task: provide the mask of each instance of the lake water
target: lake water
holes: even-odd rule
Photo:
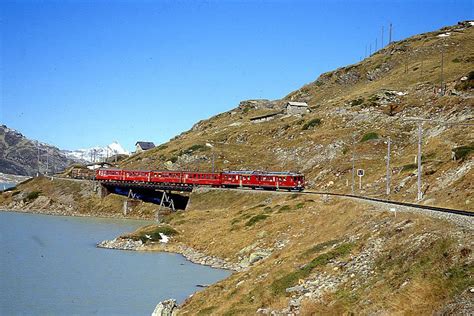
[[[213,283],[228,276],[231,272],[193,264],[180,255],[164,253],[153,253],[100,249],[95,247],[96,243],[105,239],[110,239],[148,223],[144,221],[54,216],[5,212],[0,212],[0,315],[45,315],[91,314],[98,315],[150,315],[159,301],[173,297],[180,302],[199,289],[196,285]]]
[[[3,191],[4,190],[15,186],[15,183],[5,182],[0,182],[0,191]]]

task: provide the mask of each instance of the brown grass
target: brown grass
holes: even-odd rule
[[[85,215],[107,217],[143,218],[152,219],[156,210],[156,205],[149,203],[141,202],[126,216],[123,215],[123,203],[126,199],[126,197],[113,194],[108,195],[104,198],[100,198],[96,192],[94,192],[92,182],[56,178],[52,181],[47,177],[39,177],[21,184],[13,191],[4,193],[0,195],[0,206],[6,208],[20,194],[24,192],[26,205],[23,206],[23,209],[33,208],[39,212],[70,215]],[[34,199],[28,199],[29,196],[33,198],[36,192],[42,192],[38,195],[49,199],[49,203],[46,205],[37,206],[33,203],[38,197]]]
[[[432,313],[469,285],[462,281],[462,277],[471,274],[471,270],[459,270],[466,258],[462,256],[457,243],[464,243],[472,236],[472,232],[460,234],[466,239],[457,240],[452,233],[459,230],[445,222],[409,213],[401,213],[394,217],[391,213],[376,211],[375,207],[346,200],[334,199],[326,204],[317,198],[311,203],[305,195],[273,194],[265,192],[249,192],[205,190],[191,195],[191,205],[187,211],[169,216],[167,222],[179,232],[175,240],[187,244],[200,251],[236,262],[249,253],[241,253],[242,249],[253,244],[261,248],[272,248],[276,241],[288,239],[289,243],[282,251],[275,250],[270,257],[254,265],[249,271],[236,273],[188,299],[181,310],[185,314],[240,315],[254,314],[259,307],[285,308],[289,300],[285,292],[272,290],[272,284],[285,277],[298,272],[302,267],[311,265],[311,270],[300,277],[305,278],[319,272],[335,273],[324,257],[334,252],[352,236],[359,236],[349,252],[356,256],[370,237],[387,238],[375,267],[376,274],[368,280],[357,275],[355,280],[363,286],[354,292],[344,284],[334,293],[328,293],[322,301],[305,301],[302,308],[303,315],[320,314],[369,313],[380,312],[411,314],[416,312]],[[407,245],[411,245],[416,235],[430,234],[422,248],[410,250]],[[267,214],[268,218],[251,226],[245,226],[248,216]],[[278,212],[281,205],[289,205],[292,211]],[[444,260],[444,252],[457,253]],[[454,270],[450,279],[442,276]],[[350,256],[343,255],[339,260],[350,260]],[[301,209],[294,209],[300,203],[305,203]],[[400,287],[407,279],[411,280],[405,286]],[[362,303],[368,300],[372,303],[368,304]]]

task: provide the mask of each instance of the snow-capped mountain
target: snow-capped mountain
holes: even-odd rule
[[[69,158],[73,159],[77,161],[88,162],[97,162],[104,161],[111,157],[118,155],[129,155],[130,153],[123,148],[117,141],[116,141],[104,147],[97,146],[90,148],[86,149],[70,150],[63,150],[62,152]]]

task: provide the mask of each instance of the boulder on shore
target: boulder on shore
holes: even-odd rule
[[[152,314],[152,316],[172,316],[176,315],[178,307],[177,303],[175,299],[170,299],[159,302],[155,308]]]

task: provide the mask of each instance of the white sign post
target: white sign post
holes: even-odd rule
[[[364,169],[357,169],[357,174],[359,178],[359,190],[361,190],[362,186],[362,182],[361,180],[364,175],[365,174]]]

